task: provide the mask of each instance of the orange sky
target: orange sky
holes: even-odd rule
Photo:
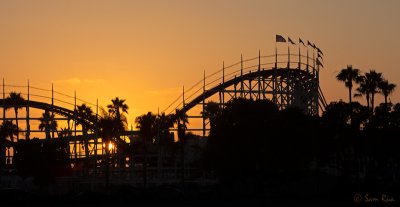
[[[349,64],[364,71],[375,69],[383,73],[386,78],[400,87],[400,67],[396,64],[399,58],[400,38],[400,1],[396,0],[379,1],[373,0],[341,0],[335,1],[303,0],[267,1],[245,0],[241,1],[227,0],[176,1],[92,0],[79,1],[43,0],[38,1],[0,0],[0,77],[4,77],[7,84],[26,84],[28,78],[32,85],[50,89],[53,82],[56,90],[72,95],[76,89],[78,97],[94,103],[99,99],[100,105],[105,106],[115,95],[126,99],[129,106],[129,122],[133,125],[134,118],[148,111],[157,112],[157,108],[163,109],[178,96],[183,85],[189,87],[202,78],[204,70],[211,73],[221,68],[223,60],[227,65],[239,61],[241,52],[245,58],[256,57],[260,48],[262,55],[272,54],[275,49],[275,34],[282,34],[295,40],[299,37],[313,42],[322,49],[325,55],[324,69],[321,73],[321,86],[328,101],[342,99],[347,101],[347,91],[343,84],[334,80],[337,71]],[[391,98],[392,102],[400,102],[399,88]]]

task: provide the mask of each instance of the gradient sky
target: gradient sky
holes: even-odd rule
[[[400,87],[400,68],[398,64],[400,43],[400,0],[340,0],[332,1],[310,0],[258,0],[221,0],[177,1],[173,0],[157,1],[113,0],[106,1],[100,0],[33,0],[29,1],[9,0],[0,0],[0,77],[4,77],[7,84],[25,84],[29,78],[31,85],[50,89],[53,82],[55,90],[72,95],[76,89],[78,97],[94,103],[99,99],[100,105],[106,106],[115,95],[125,99],[130,107],[129,122],[133,123],[135,117],[149,111],[157,112],[157,108],[163,109],[178,96],[183,85],[190,86],[201,79],[204,71],[211,73],[221,68],[223,60],[227,64],[234,63],[240,60],[240,53],[246,58],[256,57],[260,48],[262,55],[274,54],[275,46],[275,34],[281,34],[296,40],[300,37],[304,40],[310,40],[323,50],[325,67],[321,72],[321,86],[328,101],[343,99],[347,101],[347,91],[343,84],[336,81],[335,74],[349,63],[365,72],[374,68]],[[391,97],[392,102],[400,102],[399,88]]]

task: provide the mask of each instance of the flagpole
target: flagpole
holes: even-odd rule
[[[308,45],[307,47],[307,63],[306,68],[308,74],[309,68],[309,54]]]
[[[315,49],[314,47],[313,54],[313,75],[315,75],[315,62],[316,64],[315,55]],[[315,45],[315,44],[314,43],[314,45]]]
[[[277,40],[275,43],[275,58],[276,56],[275,61],[275,68],[277,68],[278,57],[277,50]]]
[[[300,47],[300,43],[299,41],[298,55],[299,60],[298,63],[298,68],[300,71],[301,65],[301,52]]]
[[[289,69],[290,65],[290,45],[289,47],[290,41],[286,41],[288,42],[288,64],[287,66]],[[288,38],[289,40],[289,37]]]

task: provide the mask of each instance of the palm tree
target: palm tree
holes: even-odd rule
[[[369,72],[365,74],[366,83],[368,92],[371,94],[371,104],[372,112],[374,109],[374,100],[375,94],[380,92],[378,87],[381,83],[383,80],[382,73],[378,73],[374,70],[370,70]]]
[[[6,120],[8,121],[3,122],[0,126],[0,132],[1,138],[2,140],[6,140],[8,138],[13,144],[14,140],[14,136],[17,136],[18,132],[18,130],[17,126],[10,121]]]
[[[91,108],[85,104],[81,104],[83,105],[77,106],[77,115],[78,117],[77,124],[82,126],[82,131],[84,140],[85,150],[85,155],[87,159],[89,156],[89,146],[87,136],[89,130],[93,128],[93,125],[91,124],[91,120],[94,120],[95,117]]]
[[[389,83],[388,80],[383,80],[383,82],[382,80],[378,86],[381,92],[384,97],[385,101],[385,105],[386,107],[388,103],[387,101],[387,97],[392,93],[393,93],[396,87],[396,85],[392,83]]]
[[[138,128],[142,137],[143,151],[143,157],[144,155],[143,162],[143,175],[144,187],[148,186],[147,185],[147,142],[152,142],[157,132],[156,131],[156,121],[157,117],[153,114],[151,112],[147,112],[149,113],[143,115],[136,118],[135,121],[137,125],[136,128]]]
[[[72,136],[72,131],[68,128],[61,128],[58,133],[58,138],[65,138],[71,136]]]
[[[13,143],[14,141],[14,136],[17,136],[18,132],[18,130],[17,126],[10,121],[7,120],[0,125],[0,159],[1,165],[0,167],[3,167],[5,163],[5,159],[6,153],[5,155],[6,149],[5,151],[6,146],[6,142],[10,142]],[[7,141],[7,138],[9,138],[9,141]]]
[[[353,95],[355,96],[353,97],[362,97],[364,94],[366,99],[367,105],[367,107],[370,108],[370,94],[368,89],[369,85],[368,87],[369,82],[366,80],[366,76],[365,75],[361,75],[358,79],[357,81],[359,84],[359,86],[360,87],[356,88],[357,93]]]
[[[178,137],[181,147],[181,170],[182,172],[181,177],[181,181],[183,185],[185,181],[184,173],[185,171],[185,151],[186,133],[188,121],[188,117],[185,111],[184,111],[177,109],[176,110],[174,118],[176,123],[177,123],[178,133]]]
[[[106,166],[105,172],[106,186],[110,185],[109,184],[109,180],[110,154],[110,150],[107,146],[112,142],[113,138],[117,137],[121,128],[123,125],[122,121],[115,118],[115,116],[109,113],[102,108],[100,108],[102,112],[102,115],[97,124],[98,128],[99,137],[101,137],[103,142],[104,143],[106,147],[104,149],[106,154],[105,159],[105,168]]]
[[[12,105],[13,105],[15,113],[16,121],[16,126],[18,131],[17,132],[17,142],[19,139],[19,133],[18,116],[18,111],[21,107],[22,109],[21,102],[23,102],[25,100],[22,96],[21,93],[14,92],[10,92],[9,96],[5,99]]]
[[[360,71],[359,69],[355,69],[351,66],[353,65],[348,65],[347,68],[341,70],[337,76],[336,77],[338,81],[340,81],[344,82],[349,91],[349,103],[353,102],[352,101],[352,93],[353,81],[356,81],[359,76]]]
[[[117,96],[116,98],[111,100],[112,102],[112,104],[107,105],[108,111],[111,115],[113,115],[119,120],[123,119],[123,117],[122,117],[124,113],[128,114],[128,110],[129,108],[127,104],[124,102],[127,100],[123,99],[119,99]]]
[[[50,139],[50,131],[56,131],[58,126],[57,121],[54,120],[55,118],[54,114],[52,114],[50,115],[49,111],[46,110],[42,115],[42,116],[40,119],[40,123],[38,127],[40,131],[45,131],[46,133],[46,139]]]
[[[164,150],[166,146],[171,146],[171,145],[174,141],[173,134],[171,137],[170,127],[171,129],[174,125],[174,116],[173,114],[165,115],[165,113],[160,114],[162,115],[157,115],[156,123],[157,123],[157,137],[156,141],[158,148],[157,166],[159,179],[160,177],[161,179],[162,167],[163,169],[164,154]]]
[[[157,140],[158,143],[163,144],[167,144],[171,142],[171,140],[169,140],[170,136],[170,128],[172,128],[174,124],[174,116],[173,114],[165,115],[165,113],[161,113],[163,114],[157,116],[157,118],[156,122],[158,125],[159,136],[159,140]],[[173,143],[173,140],[172,141]]]
[[[215,123],[214,123],[216,119],[221,113],[222,111],[218,103],[212,101],[205,105],[204,110],[204,111],[200,113],[207,119],[209,120],[211,128],[212,127],[213,127]]]

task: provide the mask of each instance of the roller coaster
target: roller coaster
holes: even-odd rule
[[[209,117],[203,112],[209,103],[214,102],[223,108],[228,101],[237,98],[260,100],[267,99],[272,101],[280,109],[296,107],[311,115],[318,115],[324,110],[327,104],[319,83],[319,76],[322,65],[318,51],[312,50],[310,55],[307,47],[307,55],[303,55],[300,50],[300,46],[297,54],[291,54],[288,46],[288,54],[278,54],[277,49],[274,55],[262,56],[260,50],[257,57],[246,59],[241,56],[238,62],[228,66],[223,63],[221,69],[207,76],[204,71],[204,77],[191,87],[182,90],[182,94],[161,112],[168,114],[177,113],[186,114],[189,120],[186,130],[205,140],[210,129]],[[41,140],[62,139],[68,143],[68,148],[72,166],[76,167],[81,162],[90,163],[83,172],[93,180],[97,177],[101,177],[104,170],[104,161],[107,147],[98,133],[96,126],[99,118],[99,106],[83,100],[76,97],[76,93],[72,96],[58,92],[53,89],[49,90],[30,86],[28,82],[27,86],[11,85],[5,84],[3,78],[2,91],[3,97],[0,101],[0,106],[3,110],[3,123],[7,121],[22,121],[20,133],[24,133],[27,140],[37,137]],[[139,182],[140,179],[136,179],[143,171],[142,155],[132,156],[132,152],[121,150],[124,144],[134,144],[133,140],[139,136],[139,131],[127,130],[119,134],[121,143],[115,143],[111,150],[111,159],[116,161],[112,164],[114,179],[118,182],[123,182],[127,179],[131,182]],[[44,120],[51,123],[57,121],[66,128],[69,133],[62,136],[56,128],[47,128],[43,130],[35,130],[43,118],[33,116],[40,114],[51,114],[49,120]],[[14,142],[6,140],[5,146],[1,148],[3,156],[1,162],[8,169],[13,168]],[[83,103],[95,108],[95,116],[89,119],[78,114],[76,109],[78,105]],[[19,90],[26,100],[11,101],[5,97],[9,92]],[[166,178],[160,175],[160,166],[150,166],[147,170],[154,171],[148,175],[158,180]],[[6,116],[7,110],[12,108],[27,109],[17,117]],[[83,133],[82,127],[78,125],[83,122],[91,123],[96,127],[89,133]],[[169,174],[176,173],[178,168],[176,161]],[[183,175],[189,177],[185,171]],[[155,157],[160,155],[148,155]],[[177,179],[178,176],[171,176]]]

